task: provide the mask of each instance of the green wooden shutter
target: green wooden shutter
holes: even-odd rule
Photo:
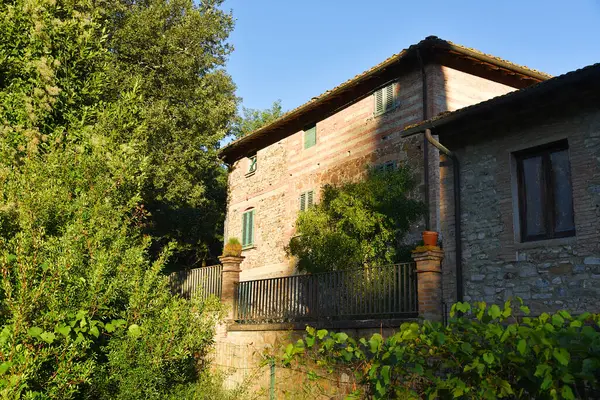
[[[242,246],[245,247],[252,246],[254,242],[254,227],[253,229],[254,221],[254,210],[250,210],[245,212],[244,211],[242,225]]]
[[[242,245],[243,247],[247,246],[248,240],[248,213],[244,211],[242,221]]]
[[[257,156],[253,156],[251,157],[250,158],[250,163],[248,171],[248,173],[251,173],[256,171],[257,163]]]
[[[374,115],[378,115],[384,112],[385,111],[384,106],[383,91],[382,89],[375,91],[375,102]]]
[[[314,192],[312,190],[307,192],[307,199],[306,203],[307,203],[306,207],[307,209],[311,207],[312,207],[313,203]]]
[[[248,246],[250,246],[254,244],[254,210],[251,210],[249,213],[249,241]]]
[[[390,84],[392,85],[388,85],[385,89],[385,109],[386,111],[391,110],[394,106],[394,84]]]
[[[316,126],[314,126],[304,131],[304,148],[307,149],[315,145],[316,143]]]
[[[394,108],[397,104],[397,95],[396,97],[397,81],[378,90],[374,94],[375,99],[374,110],[374,115],[379,115],[384,113]]]
[[[300,210],[301,211],[305,211],[306,207],[306,193],[302,193],[299,198]]]

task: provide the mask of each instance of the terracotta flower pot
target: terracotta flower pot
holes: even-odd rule
[[[438,238],[438,233],[434,231],[423,231],[422,234],[423,241],[425,246],[437,246]]]

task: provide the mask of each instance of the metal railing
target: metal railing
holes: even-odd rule
[[[239,282],[236,289],[235,308],[235,318],[238,323],[271,323],[301,321],[336,320],[359,320],[364,319],[410,317],[416,316],[418,312],[416,269],[414,262],[380,267],[372,267],[356,270],[346,270],[308,275],[301,275]]]
[[[220,297],[221,293],[222,279],[222,265],[215,265],[193,269],[175,272],[169,275],[169,283],[172,293],[180,295],[185,298],[190,299],[193,293],[200,291],[203,299],[213,295]]]

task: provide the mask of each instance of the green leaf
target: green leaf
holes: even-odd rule
[[[335,334],[335,338],[338,343],[344,343],[347,341],[348,337],[348,336],[346,333],[342,332]]]
[[[115,331],[115,328],[113,324],[111,323],[107,323],[105,326],[106,331],[109,333],[111,333]]]
[[[141,331],[140,326],[136,324],[133,324],[129,326],[128,331],[128,335],[133,338],[137,338],[141,336]]]
[[[60,326],[56,328],[56,331],[66,337],[68,337],[71,331],[71,327],[67,325],[63,325],[65,326]]]
[[[501,396],[499,397],[506,397],[510,395],[514,394],[512,387],[509,382],[505,380],[501,380],[500,382],[501,392]]]
[[[31,337],[35,338],[40,336],[40,335],[43,331],[43,329],[35,326],[28,329],[28,335]]]
[[[94,326],[90,328],[89,333],[95,337],[98,338],[100,333],[98,328],[95,326]]]
[[[574,320],[570,323],[570,327],[573,328],[578,328],[582,326],[582,321],[578,320]]]
[[[54,333],[50,332],[44,332],[40,334],[40,339],[44,341],[49,344],[52,344],[54,341],[56,337],[55,337]]]
[[[294,345],[290,343],[286,346],[285,353],[289,356],[293,355]]]
[[[558,314],[554,314],[552,317],[552,324],[556,327],[560,327],[564,325],[564,321],[563,317]]]
[[[386,389],[384,385],[382,385],[380,380],[377,380],[376,385],[376,389],[377,391],[381,396],[385,395],[386,391]]]
[[[79,310],[76,315],[75,318],[76,320],[80,320],[84,319],[87,315],[87,311],[85,310]]]
[[[369,341],[369,343],[370,349],[372,353],[377,353],[378,350],[380,345],[383,340],[382,336],[379,334],[374,334]]]
[[[552,368],[548,365],[544,364],[539,364],[536,368],[536,370],[534,374],[534,376],[538,377],[542,377],[547,375],[551,369]]]
[[[530,308],[528,306],[522,305],[519,307],[522,312],[526,315],[529,315],[530,313]]]
[[[460,386],[453,389],[452,393],[454,398],[457,398],[463,395],[464,395],[464,387]]]
[[[385,385],[389,385],[390,381],[390,373],[391,369],[389,365],[384,365],[381,370],[381,374],[384,380]]]
[[[437,342],[439,345],[443,345],[445,342],[446,336],[441,332],[437,332],[436,337],[437,338]]]
[[[466,313],[471,310],[471,306],[469,303],[463,302],[460,302],[456,303],[456,309],[459,311],[463,313]]]
[[[471,355],[473,352],[473,348],[470,343],[463,342],[461,345],[461,350],[469,355]]]
[[[317,331],[317,336],[321,341],[328,333],[328,331],[324,329],[321,329]]]
[[[414,365],[413,369],[418,375],[422,375],[424,374],[424,370],[422,365],[418,363]]]
[[[525,339],[520,339],[517,346],[517,349],[521,355],[525,355],[525,354],[527,347],[527,343]]]
[[[12,365],[12,362],[8,361],[1,363],[0,366],[0,375],[2,375],[8,371]]]
[[[561,364],[565,366],[569,364],[570,359],[570,355],[568,351],[566,349],[562,348],[554,348],[553,353],[554,358]]]
[[[495,319],[501,316],[502,313],[499,307],[495,304],[494,304],[489,308],[488,313],[488,315]]]
[[[495,359],[493,354],[489,352],[487,352],[483,354],[483,360],[488,364],[492,364],[494,360]]]
[[[545,390],[549,388],[553,382],[552,376],[549,374],[547,375],[546,375],[540,387],[543,390]]]
[[[564,399],[567,400],[574,400],[575,398],[575,397],[570,386],[566,385],[564,385],[561,390],[561,394]]]

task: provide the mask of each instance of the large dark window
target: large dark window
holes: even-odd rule
[[[518,171],[521,237],[522,241],[530,241],[571,236],[575,235],[571,176],[567,141],[565,140],[515,153]]]

